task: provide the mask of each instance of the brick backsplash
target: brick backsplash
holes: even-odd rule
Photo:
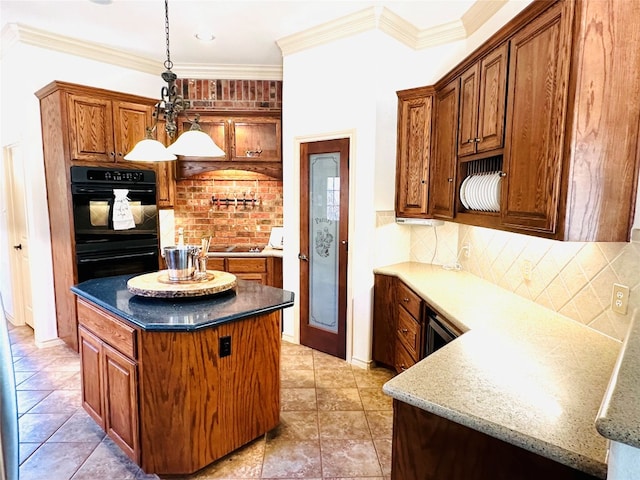
[[[201,238],[212,236],[212,246],[240,245],[265,247],[268,242],[271,228],[275,226],[282,226],[282,182],[262,175],[253,179],[235,179],[231,176],[218,173],[217,175],[202,174],[187,180],[177,180],[176,185],[176,199],[174,209],[176,232],[181,226],[184,230],[185,243],[200,244]],[[250,201],[243,205],[242,198],[251,199],[251,193],[257,201],[253,205]],[[212,196],[216,196],[216,202],[212,203]],[[229,205],[226,204],[226,199],[230,199]],[[218,206],[218,199],[223,199]]]
[[[282,110],[282,81],[268,80],[226,80],[204,79],[177,79],[176,84],[184,99],[188,101],[188,110],[195,110],[244,111],[242,110],[263,111]]]
[[[410,261],[441,264],[454,269],[457,263],[462,269],[516,294],[526,298],[619,340],[625,337],[635,308],[640,311],[640,244],[636,241],[628,243],[600,242],[561,242],[489,229],[446,222],[444,226],[437,228],[437,233],[431,227],[411,226]],[[610,307],[612,291],[614,282],[630,287],[628,314],[624,315],[613,312]],[[524,261],[531,263],[531,280],[525,280],[523,272]],[[459,254],[464,244],[469,244],[471,254],[469,258]]]

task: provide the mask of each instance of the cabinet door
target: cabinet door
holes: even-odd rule
[[[231,130],[232,160],[247,160],[255,162],[267,161],[274,162],[281,162],[281,123],[279,119],[275,118],[247,118],[245,119],[233,119],[231,126]]]
[[[123,102],[115,101],[113,105],[114,131],[114,140],[116,156],[116,161],[125,161],[124,156],[131,151],[138,142],[146,138],[146,128],[152,126],[152,117],[153,107],[148,105],[144,105],[128,102]]]
[[[476,153],[476,143],[478,131],[478,89],[480,74],[480,65],[476,63],[463,73],[460,78],[460,95],[459,118],[458,151],[458,155],[462,156]]]
[[[481,60],[479,71],[480,76],[478,108],[477,133],[475,148],[477,153],[502,148],[504,144],[504,132],[506,96],[508,44],[506,43],[490,53]]]
[[[501,210],[501,222],[504,226],[538,232],[555,233],[557,222],[561,168],[561,143],[564,121],[567,77],[565,60],[557,53],[563,51],[561,43],[564,33],[561,28],[562,2],[515,34],[511,41],[508,89],[508,109],[510,113],[506,129],[504,167],[507,177],[502,187]]]
[[[416,98],[405,99],[399,98],[398,119],[398,137],[396,185],[396,211],[398,216],[423,216],[427,214],[428,200],[429,167],[431,152],[431,134],[433,95],[429,94]]]
[[[105,408],[105,430],[112,440],[133,460],[137,463],[139,462],[138,407],[137,377],[136,373],[137,369],[135,363],[104,343],[103,347],[104,357],[104,386]]]
[[[434,154],[431,164],[429,190],[429,213],[435,217],[450,219],[453,218],[454,212],[455,176],[457,157],[456,149],[457,145],[458,113],[459,101],[458,97],[459,91],[459,78],[446,85],[443,89],[436,92],[434,136],[435,147]]]
[[[229,127],[229,121],[227,117],[223,117],[216,115],[200,115],[199,124],[203,132],[207,133],[221,149],[225,152],[226,156],[224,157],[215,158],[216,161],[231,160],[231,154],[229,140],[229,135],[228,131]],[[191,123],[185,119],[181,119],[178,126],[178,134],[191,129]],[[196,115],[190,114],[191,119]]]
[[[81,364],[81,373],[82,405],[85,410],[101,428],[106,429],[105,424],[103,398],[102,372],[103,368],[103,347],[102,341],[81,326],[79,328],[79,353]]]
[[[384,275],[376,274],[374,280],[373,340],[372,351],[373,360],[388,366],[395,366],[396,318],[396,298],[395,277]]]
[[[68,102],[70,126],[70,153],[72,161],[92,161],[115,162],[115,157],[112,102],[109,100],[70,94],[68,98]]]
[[[175,203],[176,179],[176,161],[156,162],[157,186],[157,202],[159,208],[173,208]],[[159,121],[156,126],[155,136],[157,140],[167,147],[170,143],[165,128],[165,122]]]

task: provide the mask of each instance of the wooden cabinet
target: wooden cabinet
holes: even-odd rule
[[[504,144],[504,131],[506,96],[508,45],[506,41],[502,46],[492,51],[465,71],[460,78],[459,130],[457,151],[459,156],[471,155],[502,148]]]
[[[207,263],[207,268],[211,270],[227,271],[234,274],[238,278],[245,280],[255,281],[264,285],[272,286],[282,288],[282,259],[278,257],[257,257],[253,256],[249,257],[233,256],[235,257],[209,257]]]
[[[568,63],[567,40],[569,31],[563,27],[563,4],[558,4],[515,34],[511,40],[508,117],[504,169],[507,175],[502,189],[501,208],[501,223],[505,226],[552,234],[557,230],[562,167],[561,144],[566,111]]]
[[[137,363],[135,356],[128,356],[136,351],[130,347],[135,344],[135,330],[107,314],[84,302],[79,300],[77,305],[79,329],[82,389],[82,404],[86,411],[105,431],[114,442],[137,464],[140,460],[138,417]],[[119,346],[124,352],[117,349]]]
[[[431,138],[432,116],[434,92],[433,88],[427,87],[396,92],[398,96],[398,118],[396,170],[396,216],[402,217],[423,216],[427,215],[428,203],[429,169],[431,154]]]
[[[391,480],[461,480],[465,479],[488,480],[537,480],[542,478],[574,480],[595,480],[595,477],[496,438],[394,399]]]
[[[178,160],[178,178],[185,178],[208,171],[230,169],[252,171],[280,178],[282,174],[281,125],[280,112],[264,112],[253,114],[247,112],[222,114],[203,111],[200,115],[199,123],[202,129],[212,137],[216,143],[226,153],[225,157],[212,159],[206,158],[183,157]],[[178,133],[189,130],[191,124],[185,120],[178,125]],[[193,117],[197,112],[189,112],[189,116]]]
[[[402,372],[424,357],[424,326],[423,303],[420,297],[401,281],[391,276],[376,274],[374,282],[373,356],[373,360],[381,364],[392,367],[398,372]]]
[[[436,90],[435,103],[434,140],[434,152],[430,170],[429,193],[429,214],[437,218],[452,219],[454,215],[454,202],[457,154],[459,91],[459,82],[457,78],[440,89]]]
[[[640,16],[640,3],[609,0],[587,0],[580,2],[558,0],[532,3],[436,83],[432,137],[433,141],[428,194],[429,215],[458,222],[565,241],[628,241],[631,233],[640,166],[638,147],[640,135],[640,102],[633,100],[640,97],[640,57],[637,53],[640,31],[630,19]],[[467,210],[457,204],[458,192],[467,174],[502,170],[499,212]],[[456,108],[455,82],[460,85],[460,109]],[[506,82],[506,110],[503,109],[505,78]]]
[[[88,95],[76,94],[68,94],[70,152],[72,161],[89,162],[105,162],[110,163],[124,161],[124,156],[131,151],[137,142],[145,138],[146,128],[152,126],[152,118],[153,106],[148,104],[141,104],[133,102],[113,100],[108,96],[103,96],[99,94]]]
[[[82,403],[85,410],[106,432],[112,440],[148,474],[183,476],[197,471],[266,433],[278,425],[280,412],[280,357],[281,311],[276,311],[193,331],[154,331],[133,328],[125,321],[78,297],[82,395]],[[228,354],[222,352],[221,338],[232,347]]]
[[[78,332],[76,316],[76,301],[69,288],[78,282],[75,260],[75,242],[72,215],[72,205],[70,181],[70,166],[76,164],[94,166],[116,165],[121,168],[154,169],[149,163],[120,161],[136,142],[144,138],[146,127],[151,125],[151,112],[156,100],[127,94],[63,82],[54,81],[36,92],[40,105],[43,155],[48,202],[49,224],[52,241],[53,280],[58,337],[73,349],[78,350]]]

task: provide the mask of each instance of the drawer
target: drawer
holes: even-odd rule
[[[215,258],[209,257],[207,260],[207,270],[225,271],[225,262],[224,258]]]
[[[416,362],[419,358],[420,349],[422,334],[421,324],[410,315],[402,308],[398,307],[397,333],[397,337],[401,343],[405,346],[408,352]]]
[[[77,306],[78,323],[83,326],[102,340],[132,359],[136,359],[136,333],[135,329],[114,318],[96,307],[78,299]]]
[[[421,298],[402,282],[398,282],[397,287],[397,300],[414,318],[419,319],[421,315]]]
[[[397,342],[395,350],[395,367],[397,372],[400,373],[414,365],[416,362],[406,350],[403,345],[399,342]]]
[[[227,258],[228,271],[232,273],[267,273],[267,259],[263,257],[264,258]]]

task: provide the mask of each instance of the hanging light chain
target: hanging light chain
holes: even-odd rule
[[[168,2],[168,0],[165,0],[165,25],[166,47],[166,55],[167,59],[164,63],[165,68],[169,70],[174,66],[170,58],[170,49],[169,26]]]

